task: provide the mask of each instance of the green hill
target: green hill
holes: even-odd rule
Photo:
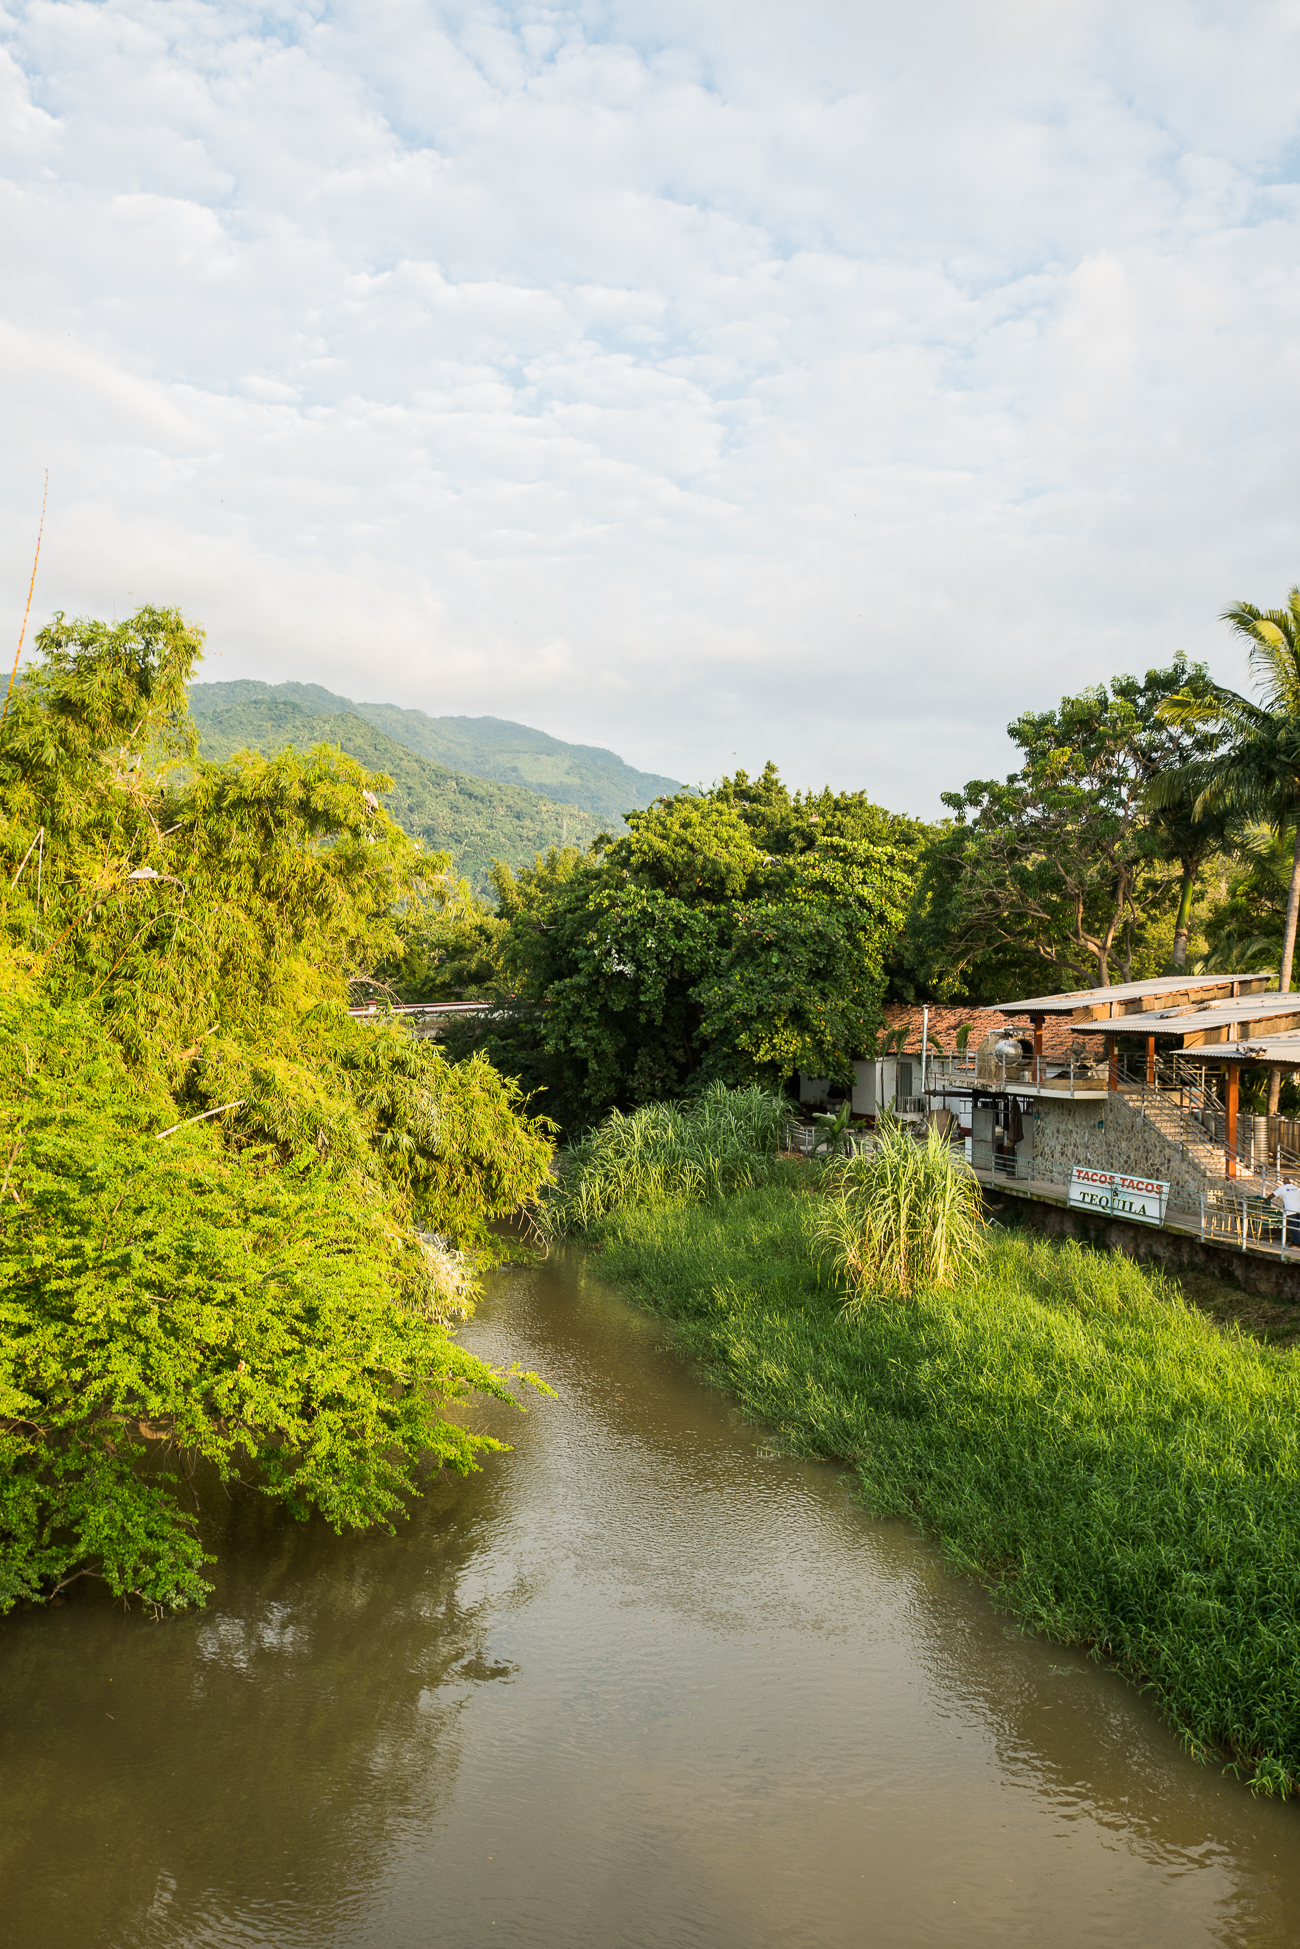
[[[678,780],[638,771],[607,749],[566,743],[527,726],[493,717],[433,717],[422,711],[389,704],[355,702],[313,684],[287,683],[272,686],[252,679],[192,686],[191,696],[195,719],[236,706],[262,709],[274,703],[289,703],[314,716],[352,713],[423,758],[482,779],[491,779],[593,813],[604,829],[620,823],[626,811],[648,805],[655,797],[681,789]]]
[[[391,775],[395,786],[383,801],[397,822],[432,848],[450,850],[457,868],[481,891],[487,890],[491,859],[500,858],[516,869],[531,864],[537,851],[566,843],[585,847],[607,824],[582,807],[556,802],[510,784],[464,774],[427,760],[351,711],[310,711],[280,694],[289,686],[232,683],[191,686],[190,699],[204,757],[218,761],[245,747],[269,754],[290,745],[302,751],[322,741],[338,745],[368,768]]]

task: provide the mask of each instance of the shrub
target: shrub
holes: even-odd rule
[[[565,1154],[559,1177],[543,1197],[542,1228],[554,1236],[583,1231],[599,1217],[623,1205],[650,1208],[696,1203],[764,1181],[781,1145],[789,1112],[785,1098],[756,1086],[733,1090],[717,1082],[686,1103],[652,1103],[629,1115],[613,1112]]]
[[[978,1181],[938,1131],[931,1129],[924,1143],[917,1143],[897,1122],[883,1119],[871,1152],[831,1166],[813,1231],[819,1253],[849,1285],[848,1310],[852,1313],[874,1298],[886,1295],[910,1296],[920,1289],[952,1285],[977,1263],[983,1251],[986,1230]]]

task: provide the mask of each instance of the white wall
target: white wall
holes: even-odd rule
[[[875,1115],[879,1098],[879,1073],[881,1066],[877,1060],[864,1060],[853,1063],[855,1077],[851,1103],[853,1114]]]

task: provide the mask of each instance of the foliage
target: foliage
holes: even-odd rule
[[[347,1015],[348,991],[399,945],[392,912],[418,890],[421,853],[376,805],[373,777],[331,750],[197,764],[183,700],[199,637],[173,612],[148,609],[121,625],[56,621],[37,640],[43,659],[21,677],[0,740],[0,867],[8,887],[0,930],[0,1144],[4,1144],[0,1476],[7,1602],[81,1573],[158,1602],[187,1602],[202,1586],[182,1489],[197,1464],[241,1473],[301,1513],[314,1506],[336,1523],[388,1520],[421,1452],[467,1466],[476,1445],[440,1416],[438,1394],[466,1382],[501,1391],[486,1367],[461,1360],[440,1317],[472,1296],[419,1234],[436,1233],[480,1260],[493,1248],[490,1221],[530,1202],[549,1167],[549,1136],[482,1057],[454,1066],[391,1019],[365,1026]]]
[[[716,1082],[686,1103],[647,1104],[627,1117],[616,1110],[563,1155],[559,1179],[548,1188],[540,1212],[544,1229],[557,1236],[583,1232],[599,1217],[624,1204],[649,1208],[713,1198],[763,1180],[782,1144],[790,1109],[784,1098],[754,1086],[733,1090]]]
[[[1291,875],[1294,839],[1290,830],[1277,834],[1260,822],[1243,829],[1236,840],[1235,857],[1225,870],[1219,898],[1211,904],[1203,925],[1206,942],[1205,972],[1250,972],[1276,969],[1279,963]]]
[[[1023,714],[1007,730],[1024,755],[1020,769],[1000,782],[980,779],[943,798],[955,820],[929,848],[908,923],[937,991],[993,1000],[997,991],[1049,981],[1058,988],[1108,983],[1115,966],[1123,979],[1158,971],[1173,943],[1161,925],[1176,889],[1182,895],[1222,836],[1213,822],[1196,829],[1195,807],[1153,814],[1148,795],[1156,774],[1180,772],[1207,752],[1213,736],[1196,727],[1174,727],[1160,713],[1170,696],[1208,692],[1204,670],[1179,658],[1169,667],[1064,698],[1056,711]],[[1184,948],[1187,914],[1180,911]]]
[[[676,1323],[680,1343],[800,1454],[850,1462],[873,1509],[920,1521],[959,1569],[984,1577],[998,1606],[1025,1626],[1088,1647],[1147,1685],[1194,1751],[1232,1757],[1262,1791],[1293,1790],[1300,1780],[1300,1379],[1295,1358],[1223,1331],[1183,1303],[1175,1286],[1124,1258],[1015,1234],[997,1234],[977,1272],[954,1289],[867,1307],[851,1319],[815,1274],[809,1251],[816,1207],[789,1165],[782,1179],[718,1203],[655,1212],[623,1207],[594,1227],[603,1271]]]
[[[845,1101],[837,1112],[826,1112],[813,1114],[812,1121],[819,1134],[815,1149],[819,1152],[824,1150],[828,1156],[835,1156],[846,1146],[847,1133],[852,1114],[851,1099]]]
[[[309,1158],[285,1170],[265,1148],[231,1149],[210,1121],[162,1136],[175,1111],[164,1095],[141,1093],[92,1009],[49,1006],[31,983],[8,983],[4,1005],[7,1190],[0,1257],[0,1610],[94,1572],[116,1593],[172,1607],[204,1593],[191,1478],[202,1462],[221,1480],[244,1475],[301,1516],[316,1508],[336,1527],[391,1523],[423,1457],[464,1471],[489,1443],[445,1419],[441,1401],[467,1384],[506,1397],[505,1386],[430,1319],[414,1312],[425,1268],[412,1234],[396,1226],[363,1177],[340,1174]]]
[[[312,710],[265,691],[270,687],[235,684],[196,686],[193,693],[203,756],[220,761],[250,749],[269,755],[289,749],[304,753],[323,743],[346,752],[365,769],[385,775],[388,782],[381,792],[388,811],[401,828],[433,850],[451,853],[457,874],[465,876],[480,897],[490,886],[492,860],[499,858],[518,866],[530,861],[538,849],[570,839],[585,846],[596,838],[604,822],[592,812],[539,795],[535,789],[452,770],[421,755],[354,710]],[[232,703],[224,700],[227,691],[241,693]]]
[[[1248,642],[1250,669],[1262,696],[1258,704],[1213,683],[1189,684],[1165,702],[1162,714],[1171,725],[1201,730],[1213,726],[1214,749],[1187,767],[1187,779],[1198,788],[1197,811],[1227,813],[1267,823],[1276,835],[1293,834],[1292,860],[1281,948],[1281,990],[1289,990],[1300,905],[1300,587],[1295,587],[1282,609],[1262,611],[1245,601],[1234,605],[1222,617]]]
[[[501,947],[506,925],[474,891],[468,880],[452,878],[450,853],[429,856],[418,891],[398,914],[402,950],[378,970],[381,978],[403,1002],[447,1002],[481,998],[494,990],[499,979]]]
[[[952,1285],[972,1272],[984,1251],[986,1229],[979,1182],[938,1129],[931,1128],[920,1144],[892,1117],[880,1120],[871,1151],[832,1166],[825,1194],[819,1201],[813,1236],[823,1259],[848,1287],[848,1310],[853,1313],[886,1294],[910,1297],[923,1290]]]
[[[514,1028],[528,1067],[511,1072],[543,1082],[549,1064],[547,1108],[572,1128],[617,1108],[664,1100],[715,1081],[775,1088],[795,1070],[842,1077],[873,1042],[884,985],[884,959],[902,920],[903,860],[888,817],[858,794],[790,795],[771,766],[756,783],[739,773],[706,795],[681,794],[628,817],[629,833],[588,853],[554,852],[528,872],[498,878],[499,910],[509,927],[502,946],[503,980],[515,1005]]]

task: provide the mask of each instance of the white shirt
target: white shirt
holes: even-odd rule
[[[1288,1217],[1300,1212],[1300,1185],[1289,1181],[1282,1181],[1272,1196],[1272,1201],[1278,1203]]]

